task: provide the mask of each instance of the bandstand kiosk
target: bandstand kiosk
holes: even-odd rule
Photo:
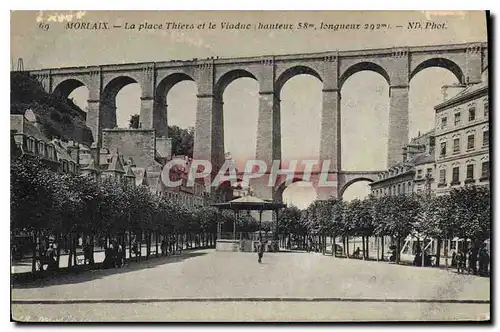
[[[231,210],[234,212],[237,220],[241,211],[259,211],[259,232],[260,234],[262,219],[262,215],[263,211],[274,211],[276,220],[273,235],[273,239],[267,243],[268,251],[279,251],[279,241],[277,229],[278,224],[279,210],[287,207],[286,204],[269,200],[265,200],[249,195],[247,195],[228,202],[214,204],[212,205],[220,210]],[[240,238],[238,239],[236,235],[236,221],[233,226],[233,234],[232,239],[223,239],[221,235],[221,224],[219,220],[217,220],[217,232],[216,251],[254,251],[255,243],[259,241],[259,238],[245,239]]]

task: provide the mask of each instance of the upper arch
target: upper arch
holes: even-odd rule
[[[411,80],[416,74],[425,69],[431,67],[438,67],[442,68],[447,69],[453,73],[461,84],[464,82],[464,75],[462,70],[459,65],[453,61],[445,58],[441,58],[437,57],[438,58],[433,58],[425,60],[416,66],[410,74],[409,80]]]
[[[304,181],[302,178],[298,177],[294,177],[291,183],[287,184],[286,178],[277,185],[273,196],[274,200],[281,202],[282,202],[283,198],[283,194],[286,189],[287,188],[292,184],[298,182],[305,182],[312,183],[309,181]],[[316,187],[315,190],[316,192]],[[317,191],[316,194],[317,196]]]
[[[155,90],[156,92],[157,97],[163,96],[167,96],[168,93],[172,87],[179,83],[183,81],[191,81],[196,82],[190,75],[183,73],[173,73],[163,78],[158,84]]]
[[[86,86],[85,83],[78,79],[74,78],[72,78],[64,80],[57,84],[53,91],[53,94],[66,98],[76,89],[82,86]]]
[[[114,103],[115,98],[119,91],[128,84],[139,83],[137,80],[128,76],[119,76],[112,79],[112,80],[107,83],[103,90],[103,99],[108,101],[112,101]]]
[[[355,64],[354,64],[347,68],[342,75],[339,80],[339,89],[341,89],[343,85],[347,80],[351,76],[359,72],[364,71],[372,71],[377,73],[381,75],[387,82],[390,87],[390,77],[386,70],[378,64],[371,62],[360,62]]]
[[[346,183],[340,188],[338,197],[342,197],[344,193],[347,189],[348,187],[357,182],[366,181],[372,183],[370,182],[374,182],[374,179],[367,177],[360,177],[352,179]]]
[[[287,69],[280,75],[276,81],[276,90],[279,97],[281,90],[286,82],[295,76],[304,74],[313,76],[322,82],[324,82],[320,74],[315,70],[310,67],[302,65],[297,65]]]
[[[219,78],[215,85],[214,90],[217,95],[217,96],[221,98],[225,90],[230,83],[239,78],[244,78],[242,77],[251,78],[257,81],[259,80],[250,72],[244,69],[235,69],[230,71],[229,71],[223,75]]]

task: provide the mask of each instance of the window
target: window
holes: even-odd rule
[[[489,130],[487,130],[483,132],[483,147],[487,147],[489,144]]]
[[[473,149],[474,149],[475,142],[475,138],[473,134],[472,135],[468,135],[467,142],[467,148],[468,150]]]
[[[469,109],[469,121],[474,121],[476,117],[476,113],[475,106],[470,106]]]
[[[434,169],[430,168],[427,168],[427,175],[432,176],[432,170]]]
[[[446,128],[447,124],[447,117],[442,117],[441,122],[441,129],[442,129]]]
[[[28,151],[33,152],[34,152],[34,140],[30,138],[28,140]]]
[[[474,164],[468,164],[467,166],[466,179],[472,180],[474,177]]]
[[[490,162],[486,161],[482,163],[481,179],[488,179],[489,177],[489,163]]]
[[[402,193],[405,193],[406,192],[406,188],[405,185],[407,184],[403,183],[402,186]]]
[[[422,169],[418,169],[417,172],[417,178],[421,178],[422,176]]]
[[[460,152],[460,140],[459,138],[455,138],[453,141],[453,152],[456,153]]]
[[[459,167],[454,167],[452,170],[452,184],[459,184]]]
[[[459,125],[460,124],[460,120],[461,114],[462,113],[459,112],[455,113],[454,118],[454,122],[455,126]]]
[[[446,142],[442,142],[441,145],[441,147],[440,156],[444,157],[446,154]]]
[[[489,117],[489,103],[487,99],[485,102],[484,100],[484,117],[487,118]]]
[[[439,176],[439,183],[441,184],[445,184],[446,182],[446,169],[440,169]]]
[[[401,186],[399,183],[397,186],[397,194],[400,194],[401,192]]]
[[[411,182],[408,182],[408,192],[411,193],[412,191],[412,187]]]

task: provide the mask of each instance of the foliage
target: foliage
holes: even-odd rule
[[[129,128],[134,129],[138,129],[139,127],[140,119],[140,115],[138,114],[132,114],[129,121]]]
[[[292,208],[287,208],[282,214],[279,221],[279,229],[282,234],[313,234],[355,236],[388,235],[398,237],[403,239],[410,234],[420,234],[426,237],[442,238],[455,236],[466,237],[479,241],[489,238],[491,233],[490,213],[490,190],[486,187],[470,186],[450,191],[449,195],[440,196],[404,195],[375,197],[371,196],[364,200],[355,200],[348,202],[331,198],[326,201],[315,201],[307,209],[293,212]]]
[[[185,155],[193,158],[194,138],[194,128],[190,127],[187,129],[183,129],[176,126],[168,126],[168,135],[172,141],[172,155]]]
[[[90,177],[75,175],[62,175],[49,171],[39,159],[15,158],[11,164],[11,232],[42,230],[61,234],[82,233],[98,235],[118,235],[130,230],[137,234],[152,232],[156,230],[166,233],[176,232],[181,233],[216,233],[216,219],[231,223],[235,220],[233,214],[227,213],[218,217],[219,212],[214,207],[189,207],[154,194],[146,187],[125,186],[110,179],[101,179],[99,183]],[[245,221],[248,227],[255,229],[256,221],[252,218]]]
[[[36,78],[24,72],[13,72],[11,75],[11,114],[23,114],[28,109],[32,109],[41,125],[42,132],[49,138],[60,138],[66,140],[73,140],[87,143],[89,146],[93,141],[92,133],[85,123],[85,113],[70,99],[53,94],[48,94],[43,88]]]
[[[258,230],[258,222],[250,215],[241,213],[238,220],[232,211],[219,212],[213,207],[189,207],[151,193],[147,187],[126,186],[104,178],[99,183],[91,178],[73,175],[61,175],[50,171],[39,159],[19,157],[11,161],[11,228],[13,232],[41,230],[62,234],[79,233],[109,235],[117,235],[129,231],[139,234],[157,231],[165,233],[216,233],[217,221],[221,222],[222,232],[232,232],[235,221],[241,231],[250,232]],[[348,202],[337,199],[313,202],[308,208],[301,211],[295,207],[289,207],[280,212],[278,223],[278,232],[285,235],[337,235],[352,236],[391,235],[402,239],[413,232],[429,237],[440,238],[456,236],[469,238],[475,241],[483,241],[491,236],[490,188],[474,186],[451,190],[449,195],[435,197],[431,196],[405,195],[376,197]],[[262,222],[263,231],[274,230],[275,224]]]

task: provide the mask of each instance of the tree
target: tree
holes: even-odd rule
[[[291,246],[292,238],[291,240],[291,235],[299,229],[299,223],[301,215],[301,211],[295,206],[289,206],[282,211],[279,215],[278,222],[278,232],[288,238],[288,245]]]
[[[194,128],[190,127],[187,129],[183,129],[176,126],[168,126],[168,135],[172,141],[172,155],[185,155],[189,157],[193,157],[194,139]]]
[[[140,120],[140,115],[138,114],[132,114],[129,121],[129,128],[132,129],[137,129],[139,128]]]
[[[469,238],[473,241],[473,245],[476,247],[482,242],[490,237],[491,231],[490,192],[489,188],[478,186],[468,186],[452,190],[449,195],[449,212],[452,216],[456,228],[458,232],[464,239]]]

